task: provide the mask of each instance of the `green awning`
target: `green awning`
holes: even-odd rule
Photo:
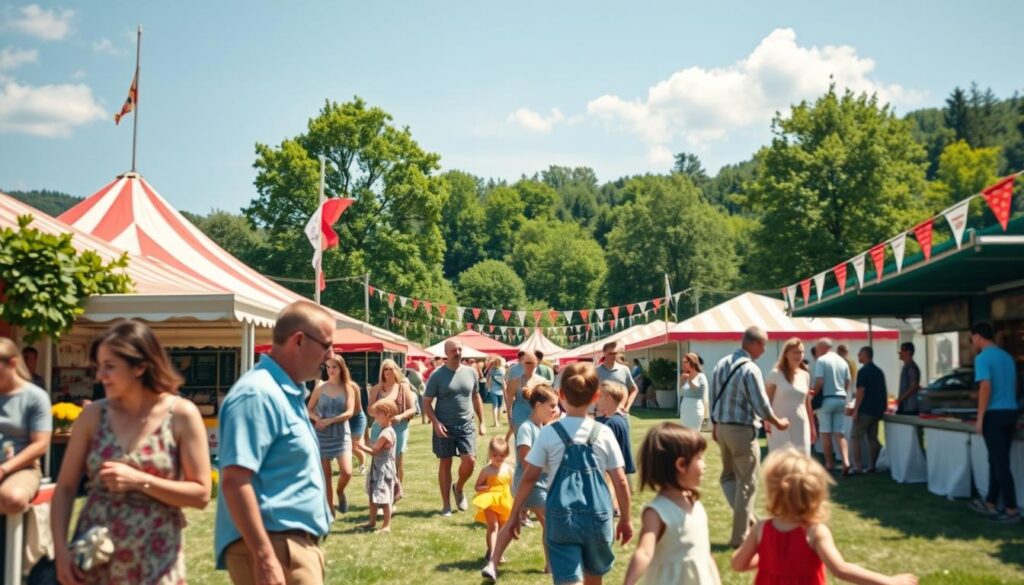
[[[820,302],[816,300],[816,295],[812,292],[810,303],[805,305],[802,298],[797,300],[792,314],[799,317],[830,316],[857,317],[904,317],[921,315],[926,306],[1024,285],[1024,217],[1018,217],[1010,222],[1005,233],[998,224],[977,231],[970,229],[965,233],[962,247],[958,250],[952,238],[933,247],[931,259],[926,262],[922,253],[906,258],[901,272],[897,274],[895,262],[887,264],[880,282],[870,267],[871,261],[868,256],[864,287],[858,287],[853,267],[849,266],[846,293],[840,295],[838,286],[825,291]]]

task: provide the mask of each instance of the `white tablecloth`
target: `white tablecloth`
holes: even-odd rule
[[[919,442],[915,426],[890,422],[886,422],[884,426],[888,461],[892,478],[899,483],[925,483],[928,479],[928,472],[924,455]]]
[[[971,435],[971,467],[973,474],[974,485],[982,498],[988,496],[989,484],[989,475],[988,452],[982,436],[975,433]],[[1024,441],[1015,440],[1011,448],[1010,460],[1011,464],[1011,470],[1014,480],[1018,505],[1024,504]]]
[[[971,496],[971,468],[970,437],[969,433],[931,428],[925,428],[924,433],[926,449],[930,455],[927,459],[928,490],[935,494],[949,497],[966,498]]]

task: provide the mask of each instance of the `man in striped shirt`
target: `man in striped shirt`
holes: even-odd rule
[[[723,465],[720,481],[724,493],[734,513],[732,533],[729,543],[733,548],[740,547],[755,519],[754,511],[760,460],[760,446],[758,442],[758,432],[762,418],[783,431],[789,427],[788,419],[776,417],[772,409],[765,388],[761,371],[755,362],[765,351],[767,335],[760,327],[749,327],[743,334],[741,349],[721,359],[715,367],[711,382],[713,437],[720,447]]]

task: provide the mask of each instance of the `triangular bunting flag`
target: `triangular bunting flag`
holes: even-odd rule
[[[368,290],[369,296],[373,297],[376,290],[372,285],[370,286],[368,286]]]
[[[931,218],[919,224],[913,228],[915,238],[920,246],[927,262],[930,259],[932,248],[932,240],[933,234],[934,218]]]
[[[638,307],[641,313],[642,313],[646,312],[648,303],[647,301],[642,301],[637,304]]]
[[[413,308],[413,312],[417,310],[420,304],[420,300],[418,299],[412,299]]]
[[[954,240],[959,250],[962,246],[963,235],[967,224],[967,216],[969,209],[969,200],[964,200],[944,213],[944,216],[950,226],[954,236]]]
[[[566,310],[568,311],[563,311],[563,314],[565,318],[566,322],[566,325],[571,324],[573,311],[571,310]]]
[[[438,310],[439,314],[443,317],[446,313],[448,308],[446,304],[439,304],[438,306]]]
[[[535,310],[533,313],[534,320],[535,322],[535,326],[539,326],[540,321],[542,317],[543,312],[539,310]]]
[[[512,311],[503,309],[501,312],[505,322],[508,323],[512,313]]]
[[[789,301],[787,295],[787,289],[784,287],[780,289],[783,298],[784,304],[784,306],[789,307]]]
[[[676,306],[678,311],[678,306],[681,295],[682,296],[683,292],[678,292],[673,295],[673,301]]]
[[[521,325],[525,325],[525,320],[527,312],[521,310],[516,312],[516,314],[521,324]]]
[[[828,273],[822,272],[815,276],[814,279],[817,297],[817,301],[821,301],[822,296],[824,292],[824,286],[826,275]]]
[[[481,308],[472,308],[471,313],[474,319],[474,320],[478,320],[481,312]]]
[[[454,317],[458,320],[462,320],[464,315],[465,309],[465,308],[460,306],[456,306],[455,313]]]
[[[428,316],[431,312],[432,305],[431,301],[423,301],[424,309]]]
[[[876,274],[877,280],[881,281],[884,272],[885,250],[884,244],[880,244],[873,247],[869,250],[869,254],[871,257]]]
[[[860,254],[852,260],[859,288],[863,288],[865,284],[865,254]]]
[[[810,279],[804,279],[800,284],[801,290],[805,305],[809,304],[811,283]]]
[[[395,302],[396,295],[393,293],[389,292],[387,296],[388,296],[388,304],[393,307],[393,306]]]
[[[489,322],[493,322],[496,311],[495,309],[487,309],[486,311],[487,317]]]
[[[587,309],[580,309],[579,312],[582,321],[585,322],[589,322],[589,310]]]
[[[891,246],[893,250],[896,265],[897,269],[897,273],[901,272],[905,253],[905,248],[907,233],[904,232],[891,241]]]
[[[840,294],[845,294],[847,275],[847,263],[844,262],[837,265],[833,268],[833,272],[837,280],[840,290]]]
[[[986,188],[982,191],[982,195],[994,215],[1004,231],[1007,230],[1012,207],[1012,194],[1014,185],[1015,175],[1007,177],[995,184]]]
[[[656,298],[651,301],[652,302],[654,306],[654,310],[658,310],[659,309],[663,299],[661,298]]]
[[[626,307],[628,315],[632,316],[636,305],[632,303],[626,305]]]
[[[620,306],[615,306],[610,308],[613,318],[617,320],[619,317]]]
[[[490,325],[489,326],[489,332],[492,333],[494,332],[495,327],[496,326],[492,324]]]
[[[793,285],[787,287],[787,295],[790,308],[791,309],[795,308],[797,289],[797,285]]]
[[[602,321],[604,318],[605,309],[603,308],[598,308],[600,309],[595,309],[595,312],[597,316],[597,321]]]
[[[376,291],[376,293],[379,299],[383,299],[385,295],[385,291],[382,290],[378,288]]]
[[[550,309],[548,315],[550,323],[553,325],[557,322],[558,316],[558,312],[552,309]]]

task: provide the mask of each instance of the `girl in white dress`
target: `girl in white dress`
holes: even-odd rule
[[[766,389],[773,410],[777,416],[787,418],[790,422],[790,427],[786,430],[771,428],[765,422],[765,427],[768,434],[768,450],[772,452],[792,447],[809,455],[816,438],[816,429],[810,421],[809,373],[803,362],[804,347],[800,339],[792,338],[785,343],[778,362],[765,381]]]
[[[642,577],[644,583],[652,585],[720,585],[720,578],[716,564],[711,554],[707,515],[700,501],[699,486],[705,470],[703,454],[708,444],[700,433],[671,422],[663,422],[650,430],[642,443],[639,454],[640,490],[648,487],[658,490],[658,495],[644,508],[638,546],[631,560],[625,579],[625,585],[637,584]]]
[[[680,397],[679,408],[680,423],[685,427],[700,431],[708,411],[708,379],[702,372],[699,356],[695,353],[689,353],[684,356],[683,363],[683,369],[679,381],[679,393]]]

